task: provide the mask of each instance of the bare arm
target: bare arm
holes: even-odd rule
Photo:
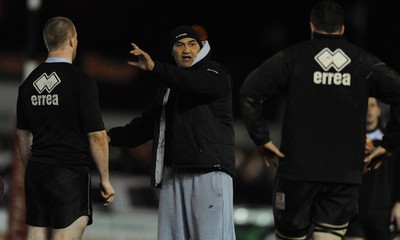
[[[400,202],[396,202],[393,207],[392,209],[391,216],[391,222],[394,221],[396,225],[396,229],[400,229]]]
[[[100,178],[101,195],[105,200],[104,206],[110,204],[113,200],[115,193],[115,191],[112,186],[109,179],[109,149],[107,135],[105,130],[101,130],[103,131],[99,131],[88,133],[88,135],[90,146],[90,151],[96,165]]]
[[[23,163],[24,167],[26,167],[30,158],[31,158],[31,148],[33,137],[32,133],[30,131],[26,130],[17,129],[17,138],[19,151],[20,157]]]

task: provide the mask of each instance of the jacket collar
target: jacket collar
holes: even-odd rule
[[[208,41],[206,40],[204,41],[203,42],[203,46],[197,55],[192,64],[192,66],[195,65],[195,64],[203,59],[208,55],[209,55],[211,47],[210,46]]]
[[[314,32],[313,35],[313,39],[319,39],[323,38],[328,39],[326,38],[331,39],[342,39],[345,37],[341,34],[325,34]]]

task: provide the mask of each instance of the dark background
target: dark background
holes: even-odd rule
[[[237,100],[238,90],[249,72],[281,48],[309,38],[309,14],[312,7],[317,1],[209,1],[192,1],[154,0],[140,1],[126,0],[122,1],[86,0],[43,0],[40,8],[34,16],[27,11],[26,1],[14,0],[0,0],[0,75],[19,81],[23,78],[22,67],[26,57],[34,57],[39,62],[45,58],[46,50],[43,44],[41,33],[44,22],[52,16],[61,15],[71,18],[77,27],[79,43],[76,63],[98,80],[102,107],[108,109],[124,111],[128,109],[143,109],[151,99],[154,91],[155,83],[148,73],[136,70],[125,63],[129,58],[130,42],[134,42],[156,59],[170,61],[169,53],[165,48],[165,39],[172,28],[181,24],[200,24],[207,30],[214,58],[231,71],[234,79],[234,100],[235,116],[240,118]],[[345,36],[351,41],[372,52],[395,69],[399,71],[399,60],[398,56],[400,39],[400,9],[396,1],[370,1],[350,0],[340,2],[345,9]]]
[[[60,15],[68,17],[74,22],[78,32],[78,54],[75,63],[98,81],[101,105],[108,117],[106,123],[112,126],[127,115],[135,114],[144,109],[152,99],[156,83],[149,73],[138,70],[128,65],[130,42],[134,42],[156,59],[170,61],[169,51],[165,49],[165,40],[169,32],[179,24],[200,24],[206,28],[214,59],[231,71],[234,81],[234,111],[236,120],[240,120],[241,116],[238,101],[238,91],[249,72],[282,48],[310,38],[309,15],[311,8],[317,1],[257,1],[253,0],[241,1],[223,1],[213,0],[193,1],[153,0],[42,0],[40,9],[34,13],[27,11],[27,0],[0,0],[0,91],[0,104],[9,102],[9,108],[15,111],[15,102],[10,101],[17,96],[9,96],[3,92],[11,92],[23,80],[26,75],[26,60],[34,60],[37,64],[45,60],[47,54],[41,34],[44,23],[51,17]],[[352,42],[370,51],[396,70],[400,71],[399,47],[400,43],[400,6],[396,1],[374,0],[369,1],[353,0],[341,0],[340,2],[345,9],[345,36]],[[270,205],[273,172],[263,168],[259,156],[250,140],[240,124],[234,125],[243,131],[235,131],[237,142],[237,156],[238,176],[235,180],[235,204],[239,203]],[[110,148],[110,167],[114,186],[123,185],[118,177],[122,172],[132,176],[148,172],[151,143],[132,149]],[[6,111],[0,110],[0,154],[7,151],[11,152],[14,143],[12,131],[2,122],[13,122],[14,116],[8,116]],[[0,176],[7,180],[11,174],[8,158],[1,155],[0,160]],[[272,125],[271,130],[279,129],[279,121]],[[128,194],[129,198],[142,196],[133,192]],[[267,110],[279,112],[279,106]],[[117,111],[110,118],[109,111]],[[277,130],[274,139],[278,139]],[[113,204],[119,208],[122,204]],[[249,142],[253,148],[247,147]]]

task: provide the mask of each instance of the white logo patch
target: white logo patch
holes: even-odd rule
[[[321,67],[326,71],[333,67],[336,71],[340,71],[339,72],[351,62],[351,59],[340,49],[336,49],[333,53],[330,49],[326,48],[325,47],[322,51],[317,54],[314,58]]]
[[[45,73],[42,74],[33,84],[38,93],[42,93],[45,89],[48,93],[52,93],[51,92],[61,81],[58,76],[55,72],[52,72],[49,76]]]
[[[275,208],[279,210],[285,210],[285,193],[279,192],[277,192],[275,198]]]

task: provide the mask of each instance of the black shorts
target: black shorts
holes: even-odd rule
[[[79,172],[65,168],[52,166],[33,162],[29,162],[26,169],[25,180],[26,223],[31,226],[56,228],[55,229],[65,228],[72,224],[77,219],[82,216],[88,216],[89,220],[88,225],[92,224],[92,209],[90,173]]]
[[[359,184],[326,183],[299,181],[282,178],[276,178],[273,200],[273,206],[275,226],[276,231],[281,234],[288,237],[301,237],[307,235],[312,227],[313,223],[325,223],[338,226],[348,223],[351,218],[357,214],[357,203],[359,188]]]

